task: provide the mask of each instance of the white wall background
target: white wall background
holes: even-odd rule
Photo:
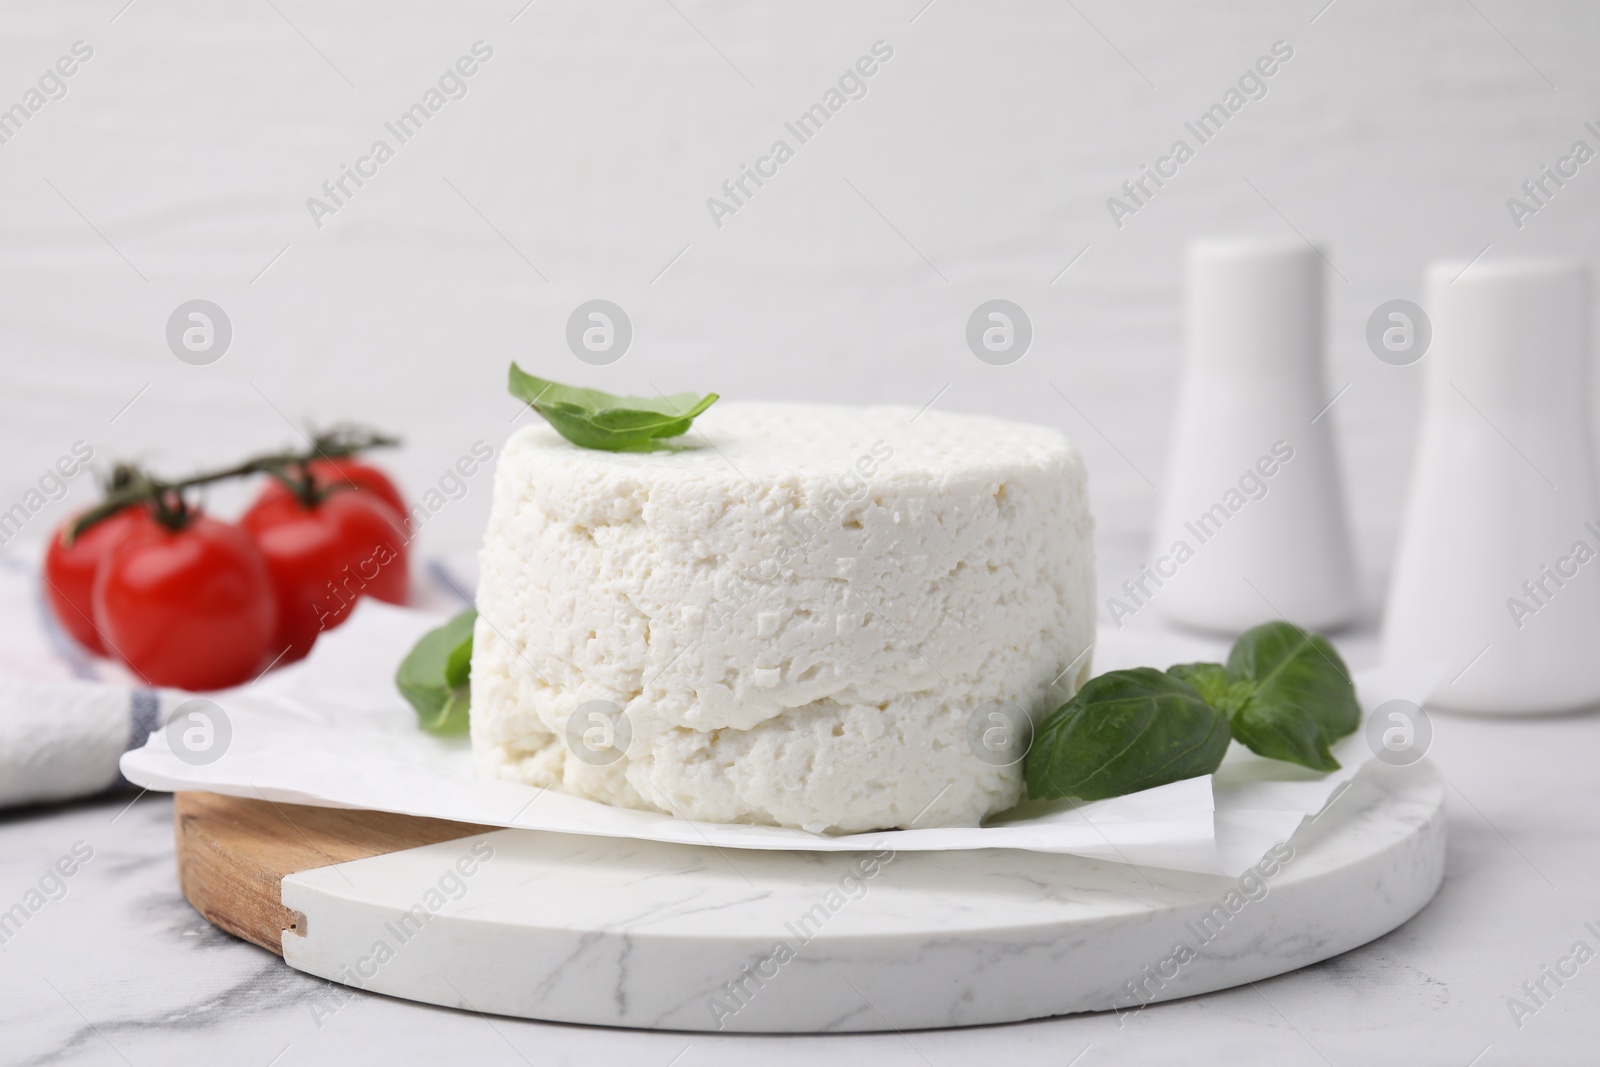
[[[1354,385],[1334,409],[1364,565],[1375,587],[1388,563],[1407,477],[1421,370],[1379,364],[1362,340],[1366,315],[1388,297],[1418,298],[1429,258],[1557,250],[1591,256],[1600,243],[1600,163],[1588,168],[1519,233],[1503,202],[1600,118],[1600,5],[1564,2],[1350,0],[1211,4],[946,0],[776,5],[713,0],[537,1],[324,4],[301,0],[102,0],[0,8],[0,108],[15,102],[78,39],[95,55],[0,153],[0,498],[8,506],[76,439],[172,473],[295,440],[287,423],[358,418],[403,432],[408,446],[392,460],[415,496],[479,436],[499,443],[517,409],[502,389],[505,364],[618,391],[714,389],[726,397],[924,404],[949,384],[938,405],[1059,425],[1089,459],[1103,553],[1140,552],[1162,473],[1179,356],[1181,251],[1194,235],[1297,230],[1329,243],[1330,389]],[[1117,231],[1104,202],[1280,38],[1295,57],[1150,205]],[[719,231],[704,202],[880,38],[895,50],[869,87]],[[304,203],[480,38],[495,52],[470,85],[319,231]],[[1033,350],[1012,367],[984,366],[966,349],[962,329],[976,303],[998,295],[1023,304],[1036,324]],[[565,349],[564,322],[579,301],[614,299],[634,319],[634,348],[614,367],[588,368]],[[211,367],[179,363],[163,339],[168,314],[195,296],[222,304],[235,326],[231,351]],[[431,550],[454,553],[475,544],[489,503],[486,477],[426,529]],[[38,530],[92,496],[83,478]]]

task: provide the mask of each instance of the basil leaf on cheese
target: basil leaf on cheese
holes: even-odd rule
[[[1093,679],[1039,727],[1024,765],[1029,797],[1038,800],[1073,798],[1089,801],[1117,796],[1215,772],[1231,742],[1227,716],[1207,703],[1189,682],[1153,668],[1113,671]]]
[[[460,734],[468,729],[470,702],[470,668],[476,610],[467,609],[443,625],[424,634],[399,665],[395,679],[398,690],[416,710],[422,729],[439,734]]]
[[[718,394],[681,393],[653,398],[620,396],[593,389],[566,386],[525,373],[513,362],[510,367],[508,387],[512,396],[527,403],[567,440],[583,448],[612,451],[640,451],[655,448],[662,439],[679,436],[688,431],[694,419],[719,399]]]

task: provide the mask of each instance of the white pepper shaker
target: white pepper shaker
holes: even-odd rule
[[[1445,709],[1488,713],[1555,712],[1600,703],[1600,505],[1590,407],[1589,376],[1592,280],[1585,264],[1564,259],[1540,258],[1475,264],[1435,263],[1428,273],[1428,309],[1433,331],[1420,436],[1382,637],[1385,659],[1440,659],[1450,670],[1429,703]]]
[[[1324,378],[1323,258],[1316,250],[1299,239],[1244,238],[1195,242],[1189,249],[1186,290],[1187,354],[1170,460],[1163,481],[1159,517],[1143,582],[1113,592],[1134,598],[1148,591],[1148,601],[1170,622],[1230,634],[1281,616],[1310,629],[1327,630],[1351,622],[1359,612],[1359,598]]]

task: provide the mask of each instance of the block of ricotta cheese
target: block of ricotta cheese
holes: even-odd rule
[[[516,431],[499,458],[481,568],[471,680],[471,736],[477,773],[701,821],[778,825],[820,832],[967,825],[1015,805],[1022,793],[1022,766],[986,739],[1053,712],[1087,678],[1095,625],[1092,531],[1083,463],[1070,441],[1054,430],[995,419],[892,407],[841,407],[721,402],[670,448],[644,454],[579,449],[541,423]]]

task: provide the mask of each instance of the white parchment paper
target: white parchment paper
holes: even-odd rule
[[[347,624],[321,637],[308,659],[248,685],[208,696],[225,713],[227,738],[213,762],[196,764],[182,759],[168,732],[195,728],[182,718],[122,757],[122,772],[137,785],[160,791],[200,790],[276,802],[378,810],[489,825],[731,848],[804,851],[1026,849],[1201,873],[1237,875],[1313,815],[1372,757],[1361,731],[1334,748],[1342,770],[1324,775],[1259,757],[1235,743],[1217,773],[1107,800],[1024,805],[975,828],[929,828],[831,836],[786,828],[694,822],[664,814],[613,807],[549,790],[474,777],[467,739],[439,739],[423,732],[391,681],[397,664],[418,637],[445,617],[363,600]],[[1422,704],[1444,671],[1438,664],[1399,664],[1356,673],[1364,713],[1393,698]],[[1096,654],[1096,672],[1135,665],[1166,667],[1173,661],[1171,647],[1107,632]]]

